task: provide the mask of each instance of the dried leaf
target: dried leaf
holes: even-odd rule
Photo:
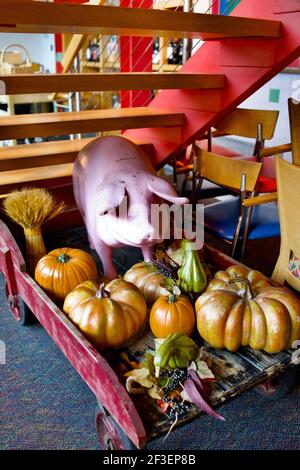
[[[154,385],[154,386],[149,389],[148,388],[148,393],[153,399],[160,400],[163,396],[163,391],[156,385]]]
[[[133,381],[146,388],[151,388],[155,383],[155,379],[151,376],[148,368],[142,367],[144,368],[138,368],[126,373],[125,376],[126,376],[131,379],[130,382],[134,382]]]
[[[138,395],[136,394],[141,394],[145,393],[145,388],[141,386],[135,381],[134,377],[128,377],[126,381],[126,390],[129,392],[127,393]]]
[[[188,370],[193,370],[196,372],[200,379],[207,380],[215,379],[215,377],[213,373],[206,362],[206,361],[199,359],[199,355],[194,361],[192,361],[190,365]]]
[[[186,395],[186,397],[189,397],[189,401],[199,408],[200,409],[212,417],[221,420],[225,421],[224,417],[223,417],[210,407],[210,406],[201,395],[201,392],[197,387],[195,383],[192,379],[189,379],[184,382],[184,388]]]
[[[140,363],[140,367],[143,368],[147,368],[149,371],[150,376],[154,375],[155,371],[154,364],[154,356],[151,352],[147,351],[145,355],[145,359]]]

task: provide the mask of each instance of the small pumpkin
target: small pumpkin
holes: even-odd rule
[[[53,300],[59,301],[63,301],[68,293],[83,281],[90,280],[96,281],[98,277],[96,264],[91,256],[83,250],[70,248],[58,248],[50,252],[39,260],[35,270],[35,280]]]
[[[169,295],[160,297],[152,306],[150,314],[150,327],[155,337],[160,338],[165,338],[170,335],[176,333],[182,333],[188,336],[192,335],[195,325],[195,314],[193,306],[187,297],[181,296],[182,295],[177,296],[170,292]]]
[[[249,270],[243,266],[233,266],[224,271],[218,272],[208,286],[206,290],[196,301],[197,327],[202,338],[215,348],[225,348],[231,351],[236,351],[241,346],[249,346],[254,349],[263,350],[269,353],[276,353],[289,347],[296,339],[300,339],[300,300],[285,288],[277,287],[272,287],[265,277],[260,272]]]
[[[133,283],[137,287],[144,297],[148,305],[152,305],[156,300],[162,296],[167,295],[169,292],[164,286],[166,280],[163,274],[159,273],[151,263],[140,262],[134,265],[124,274],[123,278],[125,281]]]
[[[120,279],[115,279],[105,286],[104,283],[99,286],[96,282],[88,281],[84,282],[79,285],[71,292],[67,296],[64,303],[63,310],[97,349],[102,349],[120,347],[137,334],[146,319],[147,309],[146,303],[143,297],[134,285]]]

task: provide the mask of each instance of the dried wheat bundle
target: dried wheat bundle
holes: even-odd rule
[[[57,203],[49,191],[37,188],[24,188],[21,190],[12,192],[4,201],[3,205],[5,211],[11,219],[23,227],[25,236],[26,244],[27,265],[29,273],[33,274],[37,263],[41,257],[45,255],[46,251],[41,231],[41,226],[46,222],[61,213],[65,207],[64,203]]]

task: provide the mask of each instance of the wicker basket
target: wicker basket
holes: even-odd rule
[[[40,64],[32,62],[29,55],[28,50],[23,46],[19,44],[10,44],[5,46],[1,52],[0,59],[0,74],[4,75],[7,74],[16,74],[37,73],[43,71],[43,66]],[[7,62],[5,62],[5,54],[7,57],[7,50],[12,47],[16,47],[22,50],[26,57],[25,61],[20,64],[16,64]]]

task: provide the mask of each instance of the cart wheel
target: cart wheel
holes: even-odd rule
[[[96,427],[98,434],[100,443],[102,450],[135,450],[137,449],[114,419],[104,408],[101,404],[96,406]]]
[[[19,295],[12,295],[9,291],[6,283],[5,288],[7,302],[8,306],[13,317],[21,326],[26,326],[31,324],[36,321],[34,316],[31,311]]]
[[[284,373],[276,377],[270,379],[266,381],[254,388],[255,392],[259,395],[263,397],[268,400],[274,401],[282,398],[291,392],[295,384],[296,372],[295,368],[291,368],[291,369]]]

